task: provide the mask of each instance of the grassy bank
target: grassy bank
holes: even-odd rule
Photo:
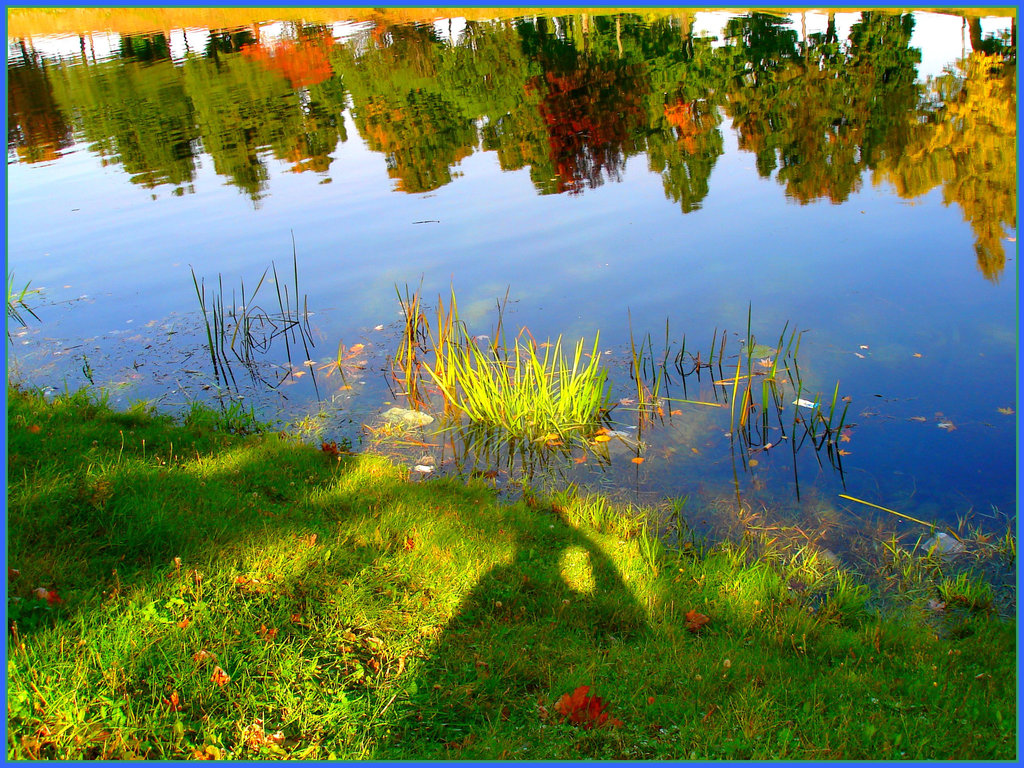
[[[946,588],[941,612],[912,602],[877,616],[865,585],[820,557],[754,558],[738,544],[668,551],[644,534],[642,522],[589,497],[501,503],[488,486],[443,479],[410,479],[408,471],[373,456],[333,455],[274,432],[239,437],[212,414],[197,410],[184,424],[143,410],[114,414],[86,392],[54,400],[8,389],[8,619],[17,623],[8,633],[8,758],[359,758],[1016,759],[1016,626],[989,613],[987,602]]]

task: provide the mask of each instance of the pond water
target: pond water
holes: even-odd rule
[[[594,488],[647,503],[684,496],[697,518],[729,504],[765,520],[911,523],[842,497],[840,493],[945,526],[968,514],[995,527],[1016,516],[1017,335],[1015,22],[1009,18],[972,18],[930,13],[739,13],[566,15],[397,24],[366,10],[366,17],[323,22],[265,21],[227,30],[184,25],[157,32],[28,35],[8,39],[8,272],[17,288],[31,280],[26,326],[9,325],[8,375],[56,391],[89,383],[108,388],[116,405],[146,398],[171,411],[195,401],[251,404],[262,418],[303,419],[310,438],[387,451],[411,466],[430,454],[432,474],[481,470],[502,484],[519,477]],[[428,311],[453,289],[471,334],[491,335],[503,297],[505,329],[527,328],[535,340],[599,340],[617,406],[606,428],[623,436],[584,449],[539,447],[524,457],[499,445],[467,446],[457,430],[384,441],[380,414],[405,402],[390,373],[402,326],[398,292],[419,290]],[[758,408],[738,431],[731,378],[756,342],[754,405],[780,338],[787,342],[799,332],[798,374],[779,375],[781,411]],[[209,303],[249,303],[254,315],[275,323],[253,331],[250,364],[211,353],[196,283]],[[658,406],[641,419],[631,373],[631,333],[664,367]],[[807,433],[814,409],[792,404],[799,398],[832,412],[833,428],[825,441]],[[344,377],[331,368],[344,344]]]

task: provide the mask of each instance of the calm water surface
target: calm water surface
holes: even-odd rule
[[[662,17],[569,15],[427,25],[266,23],[235,30],[185,29],[142,35],[93,34],[8,40],[8,272],[43,292],[30,298],[38,319],[10,330],[8,374],[56,390],[90,382],[110,388],[118,404],[148,397],[168,409],[241,398],[265,417],[310,418],[311,436],[370,448],[380,413],[401,400],[386,372],[400,333],[396,287],[419,287],[427,304],[453,287],[473,333],[491,334],[497,301],[509,293],[504,321],[541,339],[600,337],[617,399],[630,398],[629,339],[649,334],[660,360],[668,337],[671,359],[687,347],[679,368],[669,365],[669,396],[728,403],[731,390],[711,383],[730,375],[748,333],[772,347],[784,329],[802,331],[798,357],[804,396],[846,406],[846,427],[830,450],[799,439],[790,389],[782,419],[739,440],[728,438],[729,409],[666,403],[656,424],[639,423],[627,401],[613,412],[613,427],[627,433],[599,455],[535,456],[546,477],[648,502],[686,495],[697,517],[731,505],[813,525],[833,513],[849,521],[874,510],[839,498],[840,492],[944,524],[964,515],[1016,516],[1016,34],[1009,18],[846,12],[781,15],[717,13]],[[237,364],[229,381],[212,364],[192,273],[209,293],[252,290],[271,263],[294,302],[293,243],[300,295],[309,311],[307,347],[279,336],[256,354],[255,377]],[[492,468],[495,456],[425,434],[441,472]],[[725,331],[723,366],[693,371],[693,356]],[[339,345],[365,345],[344,378],[328,374]],[[498,458],[499,482],[536,470]],[[279,309],[271,277],[257,303],[271,313]]]

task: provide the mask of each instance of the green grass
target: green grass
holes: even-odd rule
[[[466,418],[474,426],[500,431],[515,440],[546,442],[556,438],[563,441],[593,434],[611,406],[606,370],[602,367],[598,337],[587,353],[584,340],[578,340],[571,352],[563,348],[561,335],[552,343],[538,344],[524,327],[509,344],[502,330],[503,304],[499,304],[497,326],[490,344],[480,344],[460,318],[454,292],[446,308],[441,299],[438,303],[436,324],[432,327],[422,309],[418,292],[410,295],[407,288],[405,298],[398,294],[405,318],[405,328],[395,358],[396,375],[410,396],[421,391],[424,372],[443,397],[446,409]]]
[[[231,433],[232,422],[192,415],[186,425],[141,407],[118,414],[86,392],[54,398],[8,389],[8,567],[8,616],[18,621],[8,635],[8,759],[230,758],[391,759],[1014,759],[1016,755],[1016,625],[994,615],[978,582],[936,573],[930,587],[884,615],[874,610],[865,583],[810,548],[773,552],[760,542],[672,547],[652,538],[645,509],[617,509],[600,498],[567,492],[550,499],[529,492],[517,503],[503,503],[482,483],[418,479],[377,456],[328,454],[272,430],[244,436]],[[623,725],[586,730],[560,720],[556,703],[585,684]],[[957,611],[928,611],[928,596],[956,603]],[[686,627],[694,610],[710,619],[694,633]],[[685,528],[686,504],[671,506],[679,530]],[[53,604],[34,595],[37,587],[61,599]]]

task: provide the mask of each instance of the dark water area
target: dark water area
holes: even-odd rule
[[[192,401],[253,406],[260,417],[300,421],[310,438],[388,451],[412,467],[426,449],[439,473],[471,470],[592,489],[648,504],[685,496],[698,517],[725,509],[813,525],[878,519],[910,527],[839,493],[947,526],[968,515],[995,528],[1017,515],[1016,21],[937,14],[844,11],[840,13],[533,16],[484,22],[451,19],[421,26],[339,20],[336,24],[265,23],[229,30],[187,28],[142,35],[93,34],[8,40],[8,273],[17,289],[31,280],[27,326],[9,322],[8,377],[60,391],[89,383],[107,388],[115,405],[147,398],[165,410],[186,410]],[[458,431],[418,433],[428,448],[382,441],[381,413],[404,402],[390,372],[402,322],[396,288],[419,289],[426,305],[453,290],[473,334],[493,334],[496,304],[508,295],[504,324],[543,340],[599,339],[617,402],[608,427],[622,436],[591,452],[548,450],[511,460],[500,446],[466,446]],[[780,414],[740,439],[730,432],[731,387],[713,382],[730,379],[748,341],[773,347],[784,331],[799,334],[800,393],[788,380]],[[194,277],[209,296],[240,304],[273,265],[252,306],[279,313],[278,289],[304,308],[302,333],[266,327],[247,367],[236,359],[230,377],[212,361]],[[650,339],[652,357],[681,361],[666,368],[661,412],[646,422],[631,408],[630,334]],[[834,397],[845,426],[827,446],[801,439],[798,397],[828,406]],[[341,376],[332,366],[340,347],[352,351]],[[716,351],[723,356],[712,368],[693,365]]]

